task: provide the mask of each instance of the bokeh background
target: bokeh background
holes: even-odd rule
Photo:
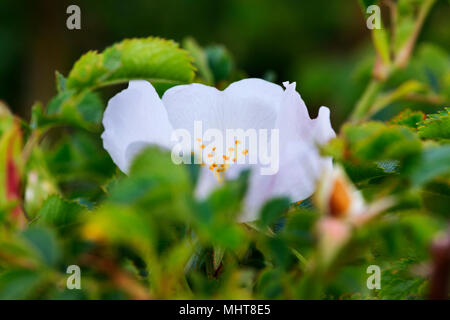
[[[159,36],[181,42],[188,36],[195,38],[201,46],[219,44],[224,45],[233,57],[235,67],[251,77],[263,77],[280,83],[285,80],[297,81],[297,86],[313,115],[322,104],[332,108],[333,122],[337,127],[353,107],[370,76],[372,57],[370,34],[357,0],[202,0],[96,0],[70,1],[38,0],[0,0],[0,99],[6,102],[14,112],[29,119],[31,104],[38,100],[45,104],[55,93],[54,73],[56,69],[66,76],[76,60],[88,50],[101,50],[115,42],[132,37]],[[440,0],[433,9],[419,38],[420,43],[432,42],[448,52],[450,44],[450,7],[447,0]],[[71,4],[79,4],[82,14],[82,29],[70,31],[66,27],[66,7]],[[106,92],[103,97],[107,99],[110,93]]]

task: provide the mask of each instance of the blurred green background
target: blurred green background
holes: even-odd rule
[[[46,103],[55,94],[54,73],[56,69],[66,75],[80,55],[91,49],[100,50],[125,38],[136,37],[159,36],[180,42],[188,36],[194,37],[200,45],[223,44],[233,56],[235,66],[249,77],[264,77],[279,83],[286,80],[297,81],[297,87],[314,116],[316,110],[322,105],[331,106],[334,126],[340,125],[354,105],[369,79],[373,54],[369,31],[366,27],[364,17],[356,0],[317,0],[313,1],[285,0],[135,0],[131,1],[115,0],[96,1],[12,0],[1,0],[0,5],[0,100],[4,100],[16,114],[29,118],[31,104],[37,100]],[[430,42],[448,51],[450,42],[450,8],[448,0],[440,0],[433,9],[419,38],[420,43]],[[82,16],[82,29],[70,31],[66,27],[66,7],[71,4],[80,5]],[[118,88],[104,94],[106,98]]]

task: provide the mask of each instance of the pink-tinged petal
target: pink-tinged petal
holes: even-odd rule
[[[158,95],[152,85],[146,81],[130,81],[128,88],[119,93],[109,100],[108,104],[103,117],[103,125],[105,129],[102,135],[104,148],[108,151],[113,160],[116,164],[123,172],[127,172],[133,158],[127,155],[127,149],[132,143],[139,142],[138,146],[143,146],[149,144],[156,144],[166,148],[170,148],[170,137],[172,128],[168,120],[167,113]],[[131,152],[134,154],[138,152],[134,147]]]

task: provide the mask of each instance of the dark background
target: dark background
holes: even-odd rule
[[[180,42],[187,36],[192,36],[202,45],[223,44],[233,55],[237,67],[252,77],[262,77],[269,72],[276,75],[275,82],[280,83],[285,80],[297,81],[297,86],[308,106],[315,110],[321,105],[328,105],[334,110],[333,121],[341,123],[364,87],[372,63],[370,35],[357,0],[140,0],[87,0],[81,1],[29,0],[0,0],[0,100],[4,100],[14,112],[28,118],[32,103],[38,100],[46,103],[55,94],[54,73],[57,69],[66,76],[75,61],[88,50],[101,50],[115,42],[132,37],[160,36]],[[420,37],[420,42],[432,42],[448,51],[450,42],[450,13],[448,1],[441,0],[433,9]],[[71,4],[80,5],[82,29],[69,31],[66,27],[66,7]]]

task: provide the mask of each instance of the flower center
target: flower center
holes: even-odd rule
[[[229,169],[232,164],[244,163],[240,160],[246,157],[249,151],[243,147],[240,140],[234,140],[234,146],[227,149],[223,152],[219,151],[216,146],[213,145],[210,149],[206,150],[206,146],[202,142],[200,138],[197,139],[198,145],[198,150],[200,165],[203,166],[208,166],[208,169],[212,172],[219,183],[222,183],[225,179],[225,172]]]

